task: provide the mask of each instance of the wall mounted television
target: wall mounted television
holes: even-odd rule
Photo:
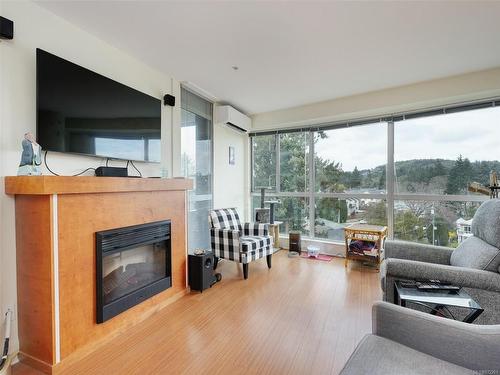
[[[97,156],[106,158],[156,162],[160,162],[161,114],[161,101],[155,98],[42,50],[37,48],[36,55],[37,77],[37,139],[44,150]]]

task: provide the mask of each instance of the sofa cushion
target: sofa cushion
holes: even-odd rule
[[[453,252],[450,259],[450,264],[453,266],[470,268],[495,272],[499,272],[500,262],[500,250],[477,237],[470,237],[459,245]]]
[[[382,337],[373,335],[366,335],[359,344],[343,369],[340,374],[343,375],[352,375],[367,374],[376,375],[425,374],[455,375],[464,374],[473,374],[473,371],[439,359],[410,348],[398,343]]]
[[[489,244],[497,248],[500,248],[500,199],[493,199],[486,201],[479,207],[474,216],[472,223],[472,231],[475,236],[483,240]]]

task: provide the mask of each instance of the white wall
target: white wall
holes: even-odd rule
[[[473,100],[500,96],[500,67],[493,69],[429,81],[373,92],[330,100],[276,111],[257,114],[252,116],[254,130],[259,130],[295,127],[320,123],[375,116],[412,110]]]
[[[249,138],[247,134],[236,131],[223,124],[214,123],[214,208],[223,208],[236,207],[241,216],[248,220],[248,205],[249,183],[248,173],[249,159],[248,155],[249,151]],[[235,147],[235,165],[229,165],[229,146]]]
[[[20,143],[25,132],[35,132],[36,120],[35,83],[36,74],[35,49],[41,48],[155,97],[162,98],[164,94],[171,93],[180,99],[179,83],[170,77],[152,69],[137,59],[109,45],[31,2],[1,2],[1,15],[15,21],[15,35],[12,41],[0,41],[0,143],[0,176],[16,175],[20,156]],[[0,202],[2,213],[0,217],[1,232],[0,283],[0,305],[2,312],[9,306],[16,306],[16,276],[14,198],[4,195],[4,182],[2,177],[0,181]],[[172,176],[172,171],[178,171],[180,163],[180,119],[178,107],[174,108],[162,106],[162,161]],[[49,153],[50,168],[62,174],[74,174],[87,168],[102,165],[103,160],[97,158]],[[160,176],[160,164],[136,163],[145,176]],[[17,324],[13,324],[12,350],[18,349]],[[160,48],[169,48],[166,44]]]

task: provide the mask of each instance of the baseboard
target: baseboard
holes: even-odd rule
[[[20,351],[18,354],[19,361],[24,364],[34,369],[44,373],[47,374],[53,374],[53,367],[52,365],[42,361]]]

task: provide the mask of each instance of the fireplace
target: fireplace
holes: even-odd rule
[[[96,323],[102,323],[111,318],[172,286],[171,277],[171,224],[169,220],[97,232],[96,235]]]

